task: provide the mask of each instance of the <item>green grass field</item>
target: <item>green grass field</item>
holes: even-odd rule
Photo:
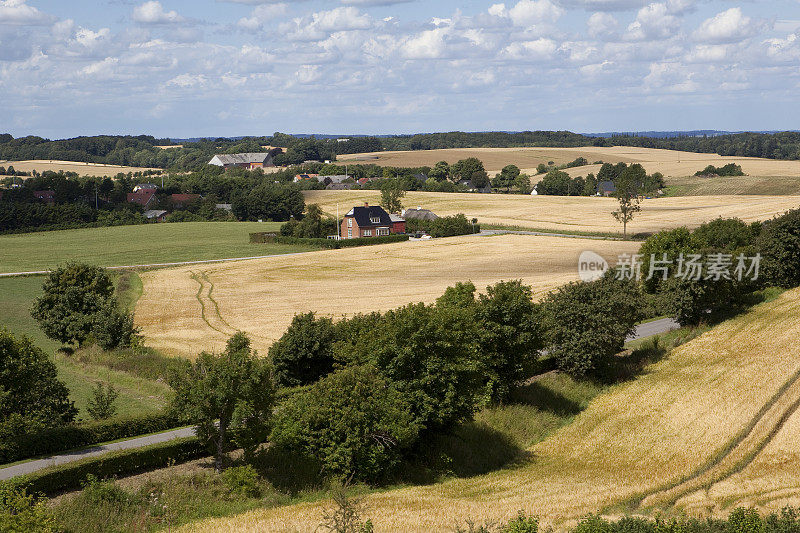
[[[121,392],[117,402],[119,416],[142,414],[159,410],[165,405],[169,388],[166,384],[133,376],[124,372],[114,371],[98,365],[90,365],[79,362],[77,358],[55,353],[61,344],[46,337],[39,328],[29,311],[35,299],[41,291],[44,276],[31,276],[27,277],[0,278],[0,292],[2,303],[0,310],[0,328],[5,328],[15,335],[25,335],[32,339],[34,343],[52,357],[57,367],[59,377],[69,388],[72,399],[80,411],[79,418],[88,418],[85,410],[95,382],[110,383]],[[131,301],[131,296],[126,295],[130,290],[120,295]]]
[[[0,236],[0,273],[46,270],[67,261],[74,260],[105,266],[117,266],[231,258],[275,254],[309,250],[298,246],[274,245],[254,245],[249,243],[249,233],[263,231],[277,231],[282,223],[232,222],[198,222],[193,223],[154,224],[68,230],[7,235]]]

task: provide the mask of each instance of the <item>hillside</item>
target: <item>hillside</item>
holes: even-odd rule
[[[563,525],[589,512],[605,509],[612,513],[654,511],[639,506],[643,499],[671,486],[696,477],[737,455],[745,459],[734,466],[744,471],[725,481],[730,472],[723,472],[722,481],[696,497],[706,505],[689,508],[692,512],[719,513],[741,504],[771,510],[800,501],[796,480],[798,416],[795,412],[800,395],[795,385],[800,374],[800,348],[795,341],[800,332],[800,290],[794,290],[729,322],[674,350],[667,358],[650,366],[641,378],[616,386],[594,400],[575,421],[531,449],[531,459],[522,465],[488,475],[384,492],[366,498],[367,515],[376,524],[376,531],[445,531],[467,518],[482,520],[506,520],[521,509],[540,515],[546,524]],[[207,520],[182,529],[187,532],[245,531],[312,531],[318,523],[323,503],[309,503],[296,506],[250,512],[236,517]],[[777,437],[747,466],[750,458],[777,430]],[[669,499],[661,501],[660,508],[673,513]],[[782,414],[771,421],[769,412]]]
[[[476,217],[480,223],[569,232],[573,231],[615,233],[622,233],[621,225],[610,214],[619,206],[614,198],[541,196],[486,194],[409,192],[402,202],[408,207],[420,206],[432,210],[440,216],[463,213],[469,218]],[[766,220],[800,205],[800,196],[702,196],[689,197],[649,199],[642,202],[642,210],[627,227],[630,233],[651,232],[683,226],[694,227],[719,217],[738,217],[745,221]],[[307,204],[318,203],[327,214],[336,215],[338,203],[340,215],[365,201],[377,205],[380,201],[379,191],[308,191],[304,193]]]

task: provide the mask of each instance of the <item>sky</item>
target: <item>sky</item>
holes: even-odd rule
[[[0,0],[0,132],[56,138],[102,134],[142,134],[177,138],[211,136],[268,135],[273,133],[382,134],[448,131],[568,130],[580,132],[714,129],[731,131],[800,129],[800,0],[748,1],[669,0],[514,0],[504,3],[476,0]]]

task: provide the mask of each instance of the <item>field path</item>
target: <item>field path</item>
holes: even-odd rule
[[[198,283],[199,287],[196,297],[201,307],[201,315],[204,322],[212,329],[227,336],[232,336],[238,331],[226,321],[220,313],[218,302],[212,296],[214,286],[204,271],[197,272],[191,271],[191,278]]]
[[[742,470],[752,462],[797,410],[800,405],[800,370],[787,381],[787,382],[761,409],[742,432],[732,441],[727,450],[703,467],[691,477],[671,487],[651,494],[642,500],[641,507],[650,508],[672,506],[682,497],[698,490],[710,488],[713,484],[721,481]]]

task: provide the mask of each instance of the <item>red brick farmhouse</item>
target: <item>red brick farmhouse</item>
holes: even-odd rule
[[[403,233],[405,232],[405,222],[392,218],[382,207],[365,205],[361,207],[355,207],[344,216],[341,227],[341,238],[345,239],[367,237],[372,237]]]

